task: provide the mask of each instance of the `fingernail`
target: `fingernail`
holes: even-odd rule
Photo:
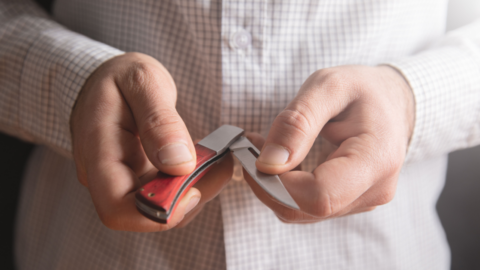
[[[158,157],[161,163],[165,165],[175,165],[187,162],[192,160],[192,156],[187,146],[183,144],[179,143],[175,143],[177,144],[170,144],[165,146],[161,148],[158,154]]]
[[[201,198],[196,196],[192,198],[191,198],[187,205],[185,210],[185,214],[186,214],[192,210],[198,203],[200,199]]]
[[[289,157],[289,152],[283,147],[278,145],[272,144],[268,144],[263,150],[260,155],[258,159],[260,162],[272,165],[282,165],[286,163]]]

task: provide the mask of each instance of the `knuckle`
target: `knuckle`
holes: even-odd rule
[[[169,134],[179,132],[182,126],[183,126],[183,122],[176,112],[168,109],[161,109],[156,111],[149,114],[143,119],[141,127],[141,133],[144,136],[157,136],[160,128],[163,134]]]
[[[338,89],[342,89],[347,88],[347,87],[351,81],[351,78],[347,78],[347,77],[344,70],[340,68],[326,68],[328,69],[323,69],[318,71],[317,76],[317,78],[320,78],[321,82],[325,87],[326,85],[326,89],[332,89],[332,91],[337,91]]]
[[[303,110],[299,109],[286,109],[280,113],[277,117],[277,121],[274,122],[274,126],[276,126],[284,130],[289,130],[289,133],[293,134],[298,133],[302,134],[305,136],[310,133],[312,129],[312,125],[308,118],[307,114]]]
[[[175,89],[175,83],[173,79],[167,69],[160,63],[151,57],[139,54],[141,55],[131,56],[128,58],[129,63],[124,73],[123,80],[124,84],[131,90],[138,91],[154,84],[158,86],[163,86],[169,88]]]
[[[405,152],[401,151],[394,155],[394,158],[392,158],[391,165],[391,169],[394,173],[395,175],[399,174],[400,171],[404,164]]]
[[[135,61],[130,66],[127,72],[127,77],[126,75],[128,85],[130,89],[137,89],[139,85],[140,86],[144,86],[149,80],[153,75],[154,73],[153,66],[152,68],[151,64],[140,61]]]
[[[396,191],[395,187],[390,187],[388,188],[387,188],[377,197],[375,201],[375,205],[383,205],[388,203],[392,201],[395,195]]]
[[[363,92],[362,76],[353,71],[348,67],[335,67],[319,70],[315,78],[315,83],[320,86],[325,96],[329,97],[328,100],[334,100],[333,104],[327,104],[331,107],[341,107],[359,98]]]
[[[385,172],[386,177],[391,178],[397,178],[400,171],[403,165],[403,161],[397,158],[393,158],[388,161],[386,165]]]
[[[123,55],[123,56],[129,59],[136,60],[144,59],[146,56],[149,57],[146,55],[142,53],[136,52],[128,52]]]
[[[384,153],[379,155],[380,158],[378,160],[379,164],[383,164],[383,171],[385,175],[385,177],[394,177],[398,175],[403,165],[405,155],[403,151],[397,151],[398,147],[395,147],[395,145],[386,145],[382,148],[387,149],[383,151]],[[380,144],[382,143],[377,143]],[[377,152],[379,151],[374,151]]]

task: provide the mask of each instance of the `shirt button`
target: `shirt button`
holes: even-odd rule
[[[249,47],[251,43],[252,39],[252,37],[250,33],[244,30],[239,30],[232,35],[230,39],[230,44],[233,49],[245,49]]]

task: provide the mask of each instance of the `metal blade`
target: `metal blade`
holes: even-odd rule
[[[299,209],[299,207],[290,195],[277,175],[271,175],[263,173],[257,170],[255,164],[257,158],[260,152],[246,137],[240,137],[237,141],[230,145],[230,149],[238,160],[240,161],[242,165],[249,174],[266,192],[282,204],[294,209]]]
[[[234,126],[228,125],[223,125],[211,133],[203,139],[197,144],[199,144],[212,150],[216,152],[217,156],[227,150],[230,145],[234,142],[244,133],[243,129]]]

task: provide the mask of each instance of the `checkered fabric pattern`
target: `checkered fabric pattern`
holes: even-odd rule
[[[24,182],[17,226],[16,257],[19,269],[367,269],[449,269],[449,250],[435,211],[435,203],[443,186],[447,152],[480,143],[480,21],[444,35],[447,0],[337,0],[333,1],[193,0],[56,0],[52,19],[28,0],[0,0],[0,130],[41,145],[31,157]],[[231,181],[224,191],[186,228],[159,233],[138,233],[110,231],[99,221],[87,190],[76,181],[74,163],[69,157],[71,149],[68,121],[76,97],[86,79],[100,64],[124,51],[137,51],[156,57],[172,74],[178,89],[177,108],[194,138],[201,138],[222,124],[231,124],[266,135],[274,118],[296,94],[304,80],[317,69],[348,64],[375,65],[385,63],[397,68],[412,86],[416,101],[416,124],[406,163],[401,173],[395,198],[392,202],[371,212],[307,225],[282,224],[268,208],[258,201],[244,181]],[[323,161],[334,147],[319,137],[304,163],[304,168],[310,170]]]

